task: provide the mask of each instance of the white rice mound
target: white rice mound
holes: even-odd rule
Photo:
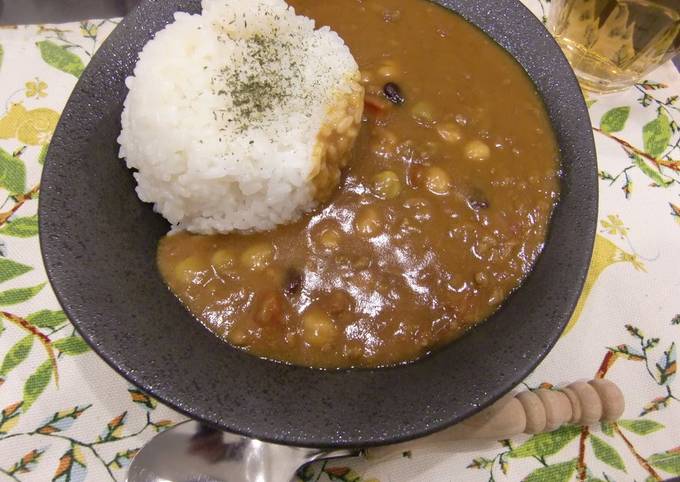
[[[363,97],[357,64],[341,38],[327,27],[316,30],[312,20],[296,14],[283,0],[203,0],[203,15],[175,14],[175,21],[157,34],[144,48],[132,76],[126,82],[129,92],[123,107],[120,156],[135,173],[138,197],[149,203],[172,224],[172,231],[186,230],[206,234],[265,230],[293,221],[316,206],[314,178],[319,172],[326,150],[319,147],[318,138],[323,127],[329,134],[328,122],[338,123],[346,113],[351,119],[349,132],[340,137],[343,146],[353,143],[360,122]],[[338,104],[343,108],[341,117],[337,115]]]

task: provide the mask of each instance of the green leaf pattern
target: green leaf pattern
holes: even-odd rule
[[[50,360],[47,360],[40,364],[37,368],[26,380],[23,390],[23,412],[27,411],[44,391],[52,378],[52,364]]]
[[[668,148],[672,134],[670,120],[667,114],[663,111],[660,111],[657,117],[643,127],[643,132],[644,150],[650,155],[654,157],[658,157]]]
[[[44,165],[45,159],[46,159],[49,147],[49,143],[43,145],[38,155],[38,162],[40,165]]]
[[[613,133],[622,131],[629,116],[631,109],[629,106],[625,106],[612,109],[604,114],[600,122],[600,128],[607,133]]]
[[[600,427],[603,434],[607,435],[608,437],[612,437],[614,436],[613,423],[609,422],[602,422]]]
[[[673,475],[680,475],[680,447],[664,452],[652,455],[649,459],[650,464],[656,468],[662,470],[667,473]]]
[[[93,355],[89,346],[75,331],[47,285],[39,253],[37,208],[40,191],[40,174],[47,155],[53,123],[69,92],[96,48],[115,25],[111,20],[79,23],[71,30],[62,26],[39,26],[0,30],[3,59],[0,66],[0,216],[0,479],[22,480],[30,475],[35,480],[72,481],[124,480],[126,468],[145,440],[173,425],[182,417],[157,403],[153,398],[135,389],[135,400],[130,398],[129,386]],[[128,407],[123,417],[107,416],[108,396],[118,393],[118,402]],[[41,71],[27,78],[24,70],[9,67],[27,62],[23,57],[32,55],[31,61]],[[46,122],[41,127],[18,132],[19,122]],[[92,395],[89,386],[100,383],[106,394],[101,398]],[[65,397],[74,401],[68,409],[59,407]],[[10,42],[5,37],[17,33],[20,38]],[[88,403],[80,403],[83,397],[88,397]],[[28,450],[25,443],[36,443]],[[93,427],[92,433],[82,429]]]
[[[568,444],[578,436],[580,432],[580,428],[575,426],[566,426],[553,432],[534,435],[526,442],[510,452],[510,457],[515,458],[538,457],[544,457],[552,455],[562,450]]]
[[[576,470],[577,464],[578,463],[574,460],[566,462],[560,463],[539,468],[530,473],[527,477],[523,479],[523,482],[565,482],[569,481]]]
[[[37,215],[32,215],[33,216],[17,217],[9,220],[4,226],[0,227],[0,235],[21,238],[30,238],[38,235],[38,219]]]
[[[27,335],[9,349],[6,353],[0,367],[0,377],[6,377],[13,369],[27,358],[32,348],[34,339],[33,335]]]
[[[13,279],[22,275],[32,270],[33,268],[24,264],[5,258],[0,258],[0,283]]]
[[[594,376],[606,355],[615,361],[607,376],[620,384],[628,400],[624,420],[589,427],[568,426],[551,433],[513,438],[496,443],[466,445],[466,450],[436,454],[414,442],[410,457],[379,466],[348,460],[308,466],[299,474],[304,481],[401,482],[430,482],[479,480],[546,482],[576,480],[601,481],[654,480],[680,475],[680,406],[677,382],[677,344],[680,339],[680,305],[678,301],[680,255],[677,246],[680,233],[680,112],[678,106],[679,78],[663,72],[619,95],[587,97],[599,155],[600,221],[593,267],[609,271],[591,281],[594,287],[574,328],[560,341],[554,351],[525,382],[530,386]],[[39,253],[37,209],[41,168],[46,161],[52,129],[31,138],[18,139],[13,132],[3,132],[2,122],[11,106],[20,105],[27,113],[47,108],[56,116],[96,49],[116,23],[90,20],[78,23],[0,29],[0,480],[124,481],[126,468],[146,441],[184,418],[142,391],[132,387],[99,360],[69,322],[48,286]],[[548,18],[548,0],[523,0],[538,16]],[[637,457],[649,462],[646,469]],[[300,394],[302,408],[307,394]]]
[[[666,176],[657,169],[649,165],[650,164],[637,154],[633,154],[632,158],[633,162],[640,170],[646,176],[651,179],[655,186],[667,188],[673,184],[673,179]]]
[[[592,434],[590,439],[595,456],[597,459],[618,470],[625,471],[625,466],[621,457],[614,448],[602,439]]]
[[[56,348],[62,353],[66,355],[79,355],[85,353],[89,350],[89,346],[85,343],[83,339],[78,336],[74,335],[54,342],[53,345]]]
[[[19,158],[0,148],[0,187],[12,194],[20,194],[24,192],[26,187],[26,170],[24,162]]]
[[[41,310],[27,316],[26,319],[34,326],[38,328],[42,328],[55,329],[68,321],[66,316],[62,310]]]
[[[78,79],[84,70],[84,64],[80,57],[68,50],[67,46],[60,46],[49,40],[45,40],[37,43],[43,60],[48,64],[61,71],[72,75]]]
[[[664,425],[656,421],[649,419],[639,419],[635,420],[620,420],[618,423],[619,426],[625,429],[638,435],[648,435],[658,431],[664,429]]]
[[[24,288],[15,288],[0,292],[0,306],[14,305],[20,303],[22,303],[29,300],[39,293],[45,285],[45,283],[41,283],[40,285]]]

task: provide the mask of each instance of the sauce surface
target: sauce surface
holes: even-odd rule
[[[265,233],[200,236],[183,233],[163,238],[158,251],[159,270],[174,293],[205,326],[230,343],[256,355],[302,365],[330,368],[389,365],[413,360],[454,339],[498,309],[503,300],[521,284],[542,249],[559,186],[558,148],[542,103],[525,72],[507,53],[462,18],[424,0],[289,0],[299,13],[317,20],[317,26],[328,25],[345,40],[359,64],[366,89],[366,107],[359,137],[342,184],[326,206],[294,223]]]

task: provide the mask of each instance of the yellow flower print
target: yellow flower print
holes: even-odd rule
[[[25,86],[26,88],[25,93],[26,97],[31,98],[33,97],[42,98],[47,96],[46,90],[48,86],[47,83],[36,78],[35,81],[26,82]]]
[[[637,255],[633,253],[625,252],[611,241],[598,233],[596,237],[592,259],[588,274],[579,300],[570,320],[562,336],[567,334],[576,323],[579,318],[592,289],[602,272],[611,265],[618,263],[630,263],[637,271],[646,272],[645,266]],[[611,216],[609,217],[618,219],[618,216]]]
[[[622,238],[626,237],[629,231],[629,229],[625,226],[623,222],[618,215],[613,215],[609,214],[605,220],[601,220],[600,222],[602,226],[608,234],[613,235],[618,235]]]
[[[80,32],[83,37],[90,38],[96,38],[98,30],[98,25],[85,21],[80,23]]]
[[[27,145],[44,145],[50,142],[53,133],[59,119],[59,114],[53,110],[46,108],[40,108],[31,110],[27,110],[21,103],[11,105],[9,112],[0,118],[0,139],[11,139],[15,138]]]
[[[646,267],[637,254],[633,254],[622,251],[617,251],[614,257],[614,262],[627,262],[633,265],[634,268],[638,271],[647,272]]]

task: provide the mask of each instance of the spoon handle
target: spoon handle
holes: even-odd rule
[[[449,428],[419,440],[388,446],[369,448],[364,453],[370,459],[383,459],[412,450],[423,444],[439,444],[455,440],[485,439],[496,440],[508,438],[524,433],[531,434],[550,432],[566,424],[588,425],[601,421],[617,421],[624,412],[624,397],[618,386],[609,380],[595,379],[588,382],[575,382],[560,390],[540,389],[533,391],[526,390],[515,395],[507,395],[488,408],[469,418]]]

